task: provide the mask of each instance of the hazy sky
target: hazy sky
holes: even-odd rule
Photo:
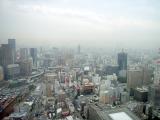
[[[49,46],[54,45],[63,46],[61,45],[70,46],[76,46],[80,43],[82,46],[99,47],[122,47],[155,48],[160,47],[160,0],[0,0],[0,43],[6,42],[8,38],[16,38],[18,46],[43,46],[41,45]]]

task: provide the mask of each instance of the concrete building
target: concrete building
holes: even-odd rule
[[[0,49],[0,65],[3,67],[4,71],[4,75],[6,79],[7,75],[6,72],[7,74],[7,65],[12,64],[14,63],[14,59],[12,50],[9,45],[10,44],[1,44]]]
[[[149,98],[150,102],[154,107],[159,108],[160,108],[160,85],[152,85],[151,87],[150,85],[149,92]]]
[[[20,71],[21,75],[27,76],[31,75],[32,71],[32,58],[30,58],[25,60],[24,60],[20,62]]]
[[[154,83],[155,85],[160,84],[160,60],[158,60],[160,59],[156,60],[154,66],[155,64],[154,77]]]
[[[124,91],[123,90],[120,94],[120,102],[123,104],[129,101],[129,96],[128,92]]]
[[[116,74],[118,74],[118,70],[119,66],[115,65],[107,65],[104,69],[105,74],[110,75],[111,75],[115,73]]]
[[[118,62],[119,70],[127,70],[127,53],[123,52],[119,53],[118,54]]]
[[[126,78],[127,74],[127,70],[120,70],[118,76],[121,77]]]
[[[100,85],[101,78],[98,74],[94,74],[96,75],[92,76],[92,81],[95,85],[99,86],[97,85]]]
[[[89,71],[90,71],[90,67],[89,66],[85,66],[84,69],[84,75],[88,75]]]
[[[110,93],[111,95],[110,91],[106,90],[107,91],[101,91],[99,96],[100,96],[99,102],[105,104],[110,104],[112,102],[110,96],[111,96]]]
[[[129,91],[130,89],[132,93],[132,90],[138,88],[136,87],[141,87],[147,85],[149,85],[151,82],[151,78],[152,70],[151,72],[150,68],[143,66],[134,66],[130,67],[127,71],[127,87]]]
[[[156,84],[160,84],[160,71],[154,71],[154,82],[155,86]]]
[[[32,57],[33,61],[33,66],[36,67],[37,65],[37,49],[35,48],[30,48],[30,56]]]
[[[16,51],[16,39],[8,39],[8,43],[13,50]]]
[[[117,79],[117,77],[114,73],[113,75],[109,75],[107,76],[107,80],[102,80],[101,82],[99,95],[100,97],[100,102],[103,103],[108,104],[112,104],[116,102],[117,101],[122,100],[122,102],[127,101],[128,101],[128,95],[124,93],[124,88],[126,87],[121,84],[118,84]]]
[[[55,94],[55,80],[57,79],[57,75],[52,73],[48,73],[44,75],[46,82],[45,80],[46,84],[46,89],[47,97],[52,97],[53,95],[54,92]]]
[[[12,50],[12,55],[14,56],[12,56],[15,64],[16,58],[16,39],[8,39],[8,44]]]
[[[24,60],[28,59],[29,55],[28,50],[27,48],[20,48],[20,60]]]
[[[140,102],[147,102],[148,100],[148,89],[142,88],[136,88],[134,91],[134,99]]]
[[[4,68],[5,67],[9,64],[13,64],[13,56],[12,58],[13,54],[12,56],[12,50],[10,48],[8,44],[2,44],[0,48],[0,66],[1,64]]]
[[[151,80],[152,78],[151,77],[153,73],[153,70],[147,66],[143,66],[142,69],[143,67],[143,85],[148,85],[152,83]]]
[[[95,85],[91,82],[87,82],[89,83],[84,83],[82,87],[82,93],[85,94],[91,94],[95,92]]]
[[[142,87],[143,83],[143,71],[141,69],[137,68],[131,68],[133,69],[129,69],[127,72],[127,87],[131,94],[132,96],[133,94],[133,90],[137,87]]]
[[[141,120],[130,111],[126,108],[112,108],[103,104],[97,104],[95,105],[91,104],[90,106],[89,104],[88,115],[88,120]]]
[[[7,67],[7,78],[10,79],[14,78],[15,77],[19,76],[20,73],[20,69],[19,64],[9,64]]]
[[[4,79],[4,75],[3,68],[4,67],[0,66],[0,81]]]
[[[154,77],[154,83],[153,81],[154,84],[149,87],[149,100],[152,105],[156,108],[160,108],[160,59],[158,59],[157,61],[156,59],[154,66],[155,64]]]

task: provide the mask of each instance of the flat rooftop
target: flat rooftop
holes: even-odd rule
[[[119,112],[117,113],[112,113],[108,115],[114,120],[134,120],[124,112]]]
[[[137,116],[128,109],[125,107],[120,107],[112,108],[106,105],[100,105],[102,104],[98,105],[100,104],[97,105],[91,104],[90,107],[92,110],[93,112],[94,110],[94,114],[96,113],[101,119],[102,120],[140,120]]]

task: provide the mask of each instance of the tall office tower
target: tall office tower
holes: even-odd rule
[[[12,50],[13,64],[15,63],[16,57],[16,39],[8,39],[8,44]]]
[[[13,64],[12,50],[8,44],[2,44],[0,48],[0,66],[1,64],[4,68],[5,67],[9,64]]]
[[[12,64],[13,64],[14,60],[13,59],[13,54],[12,50],[9,45],[10,44],[1,44],[0,49],[0,65],[3,67],[5,75],[6,78],[6,76],[7,70],[6,72],[7,65]]]
[[[118,60],[119,70],[127,70],[127,53],[126,53],[122,51],[121,53],[118,53]]]
[[[152,68],[151,68],[147,66],[143,66],[143,85],[148,85],[152,83],[152,76],[153,72]]]
[[[33,66],[36,67],[37,65],[37,49],[35,48],[30,48],[30,56],[32,57],[33,61]]]
[[[159,108],[160,108],[160,85],[152,85],[151,87],[150,85],[149,92],[149,98],[150,102],[154,107]]]
[[[149,92],[149,96],[150,102],[155,106],[153,107],[160,108],[160,60],[156,60],[155,63],[154,78],[154,84],[150,86]]]
[[[131,68],[127,70],[127,87],[130,92],[130,95],[133,95],[134,91],[135,88],[138,87],[142,87],[143,83],[143,70],[139,68]]]
[[[3,68],[4,67],[0,66],[0,81],[4,79],[4,75]]]
[[[8,39],[8,44],[9,44],[11,48],[16,50],[16,39]]]
[[[151,84],[151,78],[152,72],[149,68],[145,67],[137,66],[133,66],[130,68],[128,68],[127,73],[127,87],[131,89],[131,88],[135,89],[137,87],[142,87],[142,86]]]
[[[28,49],[26,48],[20,48],[20,60],[24,60],[28,59],[29,55],[28,53]]]
[[[156,85],[160,85],[160,60],[157,60],[155,64],[154,77],[154,84]]]
[[[30,58],[25,60],[24,60],[20,62],[20,71],[21,75],[27,76],[31,75],[32,69],[32,58]]]

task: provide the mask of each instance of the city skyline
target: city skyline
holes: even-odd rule
[[[79,44],[85,47],[95,47],[99,46],[103,48],[107,47],[111,48],[159,48],[160,40],[159,41],[160,35],[159,33],[160,29],[160,21],[159,23],[160,16],[159,11],[160,5],[158,0],[148,1],[150,0],[143,0],[129,1],[125,0],[119,1],[120,0],[107,1],[103,0],[99,1],[89,1],[77,0],[79,1],[67,0],[53,1],[49,0],[45,1],[41,0],[36,1],[28,0],[29,1],[21,0],[0,0],[0,14],[2,19],[0,21],[0,25],[2,28],[0,31],[0,41],[5,44],[9,38],[13,38],[17,39],[18,46],[24,46],[22,47],[33,46],[66,46],[66,42],[69,47],[77,46]]]
[[[0,0],[0,120],[123,120],[160,120],[160,39],[160,0],[83,0]]]

